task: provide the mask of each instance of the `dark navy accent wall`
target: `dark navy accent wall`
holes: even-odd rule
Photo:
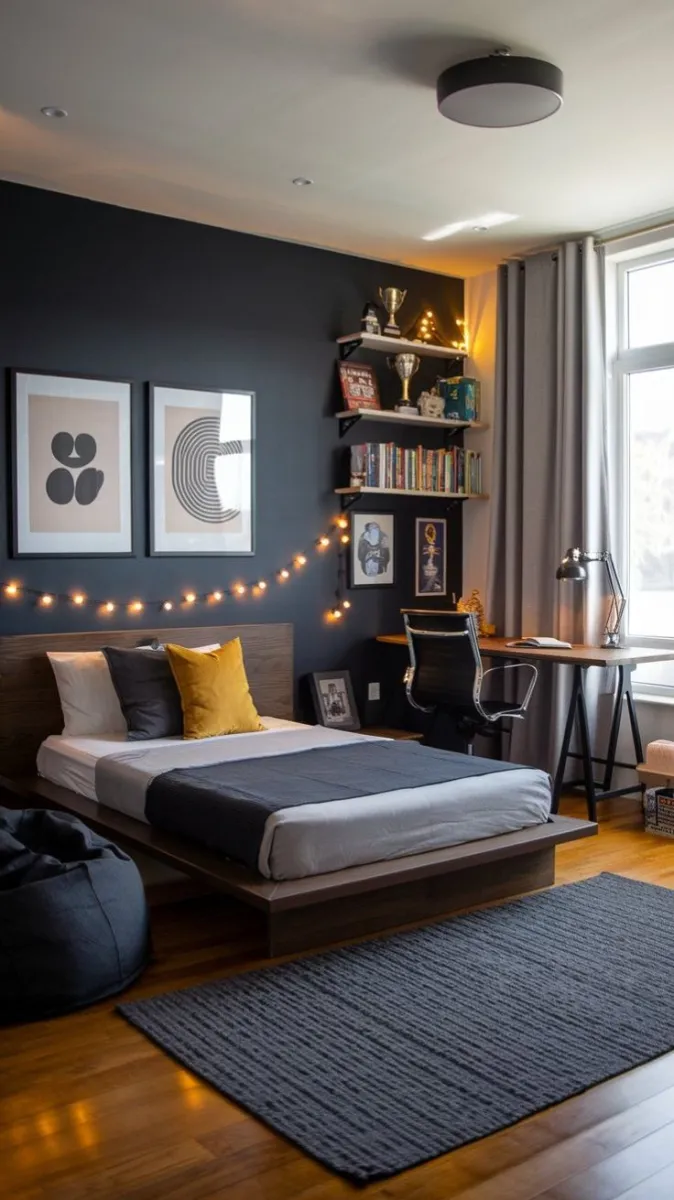
[[[345,442],[393,438],[390,428],[360,425],[340,444],[334,413],[340,406],[334,338],[358,328],[363,302],[376,297],[378,285],[408,288],[401,325],[430,304],[449,337],[457,337],[455,321],[463,312],[463,281],[405,268],[128,210],[7,183],[0,183],[0,362],[5,413],[9,405],[9,367],[131,378],[132,396],[135,559],[9,560],[9,483],[0,494],[0,577],[56,592],[76,589],[111,599],[165,595],[176,599],[189,588],[199,591],[261,576],[270,581],[269,592],[261,600],[228,601],[217,611],[223,622],[291,621],[295,624],[297,673],[349,664],[359,686],[364,682],[364,651],[376,632],[400,627],[399,607],[413,600],[413,517],[444,515],[441,503],[399,499],[359,503],[369,511],[394,511],[397,518],[396,588],[348,593],[354,607],[342,626],[326,625],[324,615],[334,600],[337,567],[334,551],[311,557],[303,573],[282,588],[272,585],[273,572],[329,528],[339,504],[332,490],[345,467]],[[148,558],[147,381],[195,386],[251,389],[257,394],[256,499],[256,555],[252,558]],[[67,631],[100,627],[96,613],[62,605],[47,614],[26,601],[0,604],[0,633]],[[461,591],[461,515],[456,506],[448,512],[449,590]],[[411,386],[414,395],[445,366],[440,360],[427,360]],[[384,398],[395,399],[397,379],[375,355]],[[163,623],[157,611],[147,611],[138,622],[117,611],[113,627]],[[199,624],[200,610],[174,610],[166,624]],[[8,445],[3,445],[3,463],[8,467]],[[202,621],[213,623],[211,609]]]

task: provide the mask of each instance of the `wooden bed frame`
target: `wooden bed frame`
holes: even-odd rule
[[[274,882],[191,841],[168,834],[35,776],[37,748],[48,735],[61,732],[62,720],[57,688],[45,651],[95,650],[105,646],[134,647],[154,638],[193,646],[241,637],[252,694],[261,714],[286,718],[293,717],[293,626],[270,624],[0,637],[0,801],[11,806],[56,808],[72,813],[131,851],[141,851],[209,887],[229,894],[265,914],[268,955],[285,954],[442,916],[457,910],[542,888],[554,883],[554,855],[557,844],[596,834],[596,823],[557,816],[545,825],[444,849],[291,881]]]

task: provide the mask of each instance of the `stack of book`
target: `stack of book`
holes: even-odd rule
[[[351,446],[350,486],[375,487],[390,490],[411,490],[472,495],[480,495],[482,490],[481,453],[459,447],[448,449],[433,450],[422,447],[404,448],[391,443],[367,443]]]

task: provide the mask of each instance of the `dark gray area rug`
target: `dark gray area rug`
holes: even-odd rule
[[[120,1012],[175,1059],[339,1174],[360,1182],[386,1177],[495,1131],[674,1048],[674,891],[604,873],[590,880],[402,934],[119,1007]]]

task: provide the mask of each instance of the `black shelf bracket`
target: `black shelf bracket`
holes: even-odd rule
[[[348,416],[339,418],[339,437],[343,438],[348,431],[361,420],[361,413],[355,413]]]
[[[339,343],[339,354],[340,360],[344,360],[350,357],[361,344],[361,338],[356,338],[350,341]]]
[[[340,495],[340,506],[342,511],[344,512],[349,510],[360,500],[362,493],[358,492],[359,493],[345,494]]]

